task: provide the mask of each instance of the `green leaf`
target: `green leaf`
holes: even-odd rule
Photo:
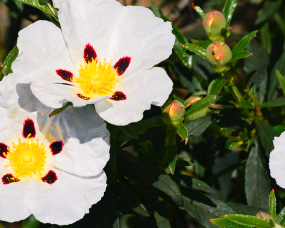
[[[192,56],[183,56],[185,49],[179,44],[187,44],[188,42],[186,38],[185,37],[176,26],[172,23],[173,30],[172,31],[176,38],[175,43],[173,49],[176,54],[182,62],[187,68],[192,69]],[[169,19],[167,17],[163,16],[157,5],[153,2],[151,2],[151,8],[155,16],[161,18],[165,21],[169,21]]]
[[[66,110],[67,108],[73,105],[71,102],[69,102],[65,104],[62,108],[56,109],[48,115],[50,116],[48,117],[51,117],[59,114]]]
[[[238,0],[227,0],[224,7],[223,12],[222,12],[226,19],[227,23],[227,25],[230,25],[231,20],[234,12],[237,5]]]
[[[176,127],[176,131],[179,136],[183,139],[186,140],[184,139],[188,138],[188,132],[183,123],[181,123],[177,126]]]
[[[233,151],[234,150],[240,146],[245,142],[241,141],[239,142],[234,142],[230,144],[229,149],[229,150]]]
[[[178,159],[176,163],[176,166],[185,166],[183,167],[188,166],[194,166],[194,163],[191,162],[186,160],[180,159]]]
[[[268,102],[263,104],[261,107],[261,108],[274,107],[284,106],[285,104],[285,97],[281,97],[277,98]]]
[[[181,44],[182,46],[183,47],[188,50],[200,56],[201,58],[206,59],[206,50],[198,45],[192,44],[193,43],[190,43],[186,44]]]
[[[278,125],[274,127],[273,128],[276,133],[278,137],[279,135],[280,137],[281,133],[283,133],[285,130],[285,125]]]
[[[159,166],[160,162],[161,162],[159,157],[158,156],[155,151],[155,149],[152,144],[150,144],[147,142],[139,144],[144,148],[138,148],[139,152],[141,153],[149,159],[149,161],[153,162]]]
[[[51,7],[51,5],[50,4],[46,5],[40,4],[39,0],[14,0],[31,6],[32,6],[50,15],[58,22],[59,22],[58,18],[57,17],[57,13],[55,9]]]
[[[149,217],[150,216],[147,210],[137,197],[127,188],[121,185],[122,184],[117,184],[116,187],[117,190],[119,195],[122,197],[123,203],[125,203],[127,205],[134,211],[138,214],[142,215],[143,216]]]
[[[211,118],[210,116],[205,116],[185,123],[185,126],[187,130],[189,135],[194,135],[196,137],[200,136],[210,125],[212,123]]]
[[[204,19],[205,15],[204,11],[198,6],[194,6],[194,2],[192,2],[192,5],[195,11],[199,14],[202,19]]]
[[[209,84],[208,89],[208,95],[218,95],[221,91],[224,85],[226,84],[227,80],[225,79],[216,79],[214,80]]]
[[[128,126],[118,126],[117,128],[123,133],[131,138],[138,139],[138,137],[130,125],[126,125]]]
[[[138,157],[137,157],[131,153],[124,150],[118,149],[117,152],[117,156],[121,157],[129,161],[134,162],[138,162],[140,161]]]
[[[36,220],[34,216],[32,214],[26,221],[23,226],[22,228],[37,228],[39,226],[40,222]]]
[[[275,71],[277,76],[277,77],[282,89],[284,96],[285,94],[285,79],[283,75],[277,70]]]
[[[237,213],[242,214],[256,215],[259,211],[266,211],[269,209],[267,208],[268,209],[263,208],[259,208],[245,205],[244,204],[234,203],[228,202],[230,203],[227,203],[230,207],[236,211]],[[268,205],[267,206],[268,208]]]
[[[159,213],[155,211],[154,214],[155,220],[156,218],[157,226],[159,228],[171,228],[171,225],[168,219],[158,214]]]
[[[283,207],[283,208],[278,215],[276,219],[276,222],[282,225],[285,225],[285,207]]]
[[[174,175],[175,169],[177,158],[177,149],[176,145],[165,145],[167,154],[167,157],[168,167],[172,175],[173,173]]]
[[[239,59],[246,58],[250,56],[250,53],[247,51],[242,51],[240,52],[239,52],[233,55],[232,58],[231,62],[234,62]]]
[[[247,160],[245,171],[245,191],[248,205],[253,206],[259,208],[268,208],[268,196],[271,190],[270,181],[269,177],[266,170],[263,165],[261,159],[259,155],[259,146],[256,139],[255,138],[255,142],[253,147],[252,147]]]
[[[250,109],[254,109],[253,108],[252,104],[248,101],[244,100],[241,100],[238,106],[238,108]]]
[[[123,174],[125,176],[130,178],[134,178],[137,180],[141,180],[151,184],[154,187],[165,193],[167,195],[172,198],[173,201],[179,206],[183,206],[183,198],[180,190],[176,183],[166,174],[157,167],[151,163],[146,160],[142,159],[139,163],[131,163],[118,157],[118,165],[120,170]]]
[[[273,189],[270,194],[269,199],[269,214],[273,219],[275,222],[276,218],[276,198],[274,189]]]
[[[230,220],[242,225],[253,226],[263,228],[273,228],[274,226],[274,224],[272,220],[267,219],[250,215],[236,214],[226,214],[228,215],[224,215],[223,217]]]
[[[207,96],[198,101],[191,105],[187,111],[186,112],[186,118],[192,114],[193,114],[206,108],[210,106],[211,105],[215,104],[216,96],[214,95],[209,95],[211,96]],[[187,130],[187,127],[186,128]],[[188,132],[189,134],[189,131]]]
[[[255,22],[256,25],[260,24],[264,22],[275,14],[281,6],[283,0],[279,0],[275,1],[268,1],[268,3],[258,12],[258,16]]]
[[[251,226],[246,226],[238,224],[230,220],[223,218],[218,218],[216,219],[211,219],[210,221],[214,224],[220,227],[225,228],[244,228],[253,227]]]
[[[284,65],[285,59],[285,50],[279,59],[275,64],[272,70],[269,79],[270,77],[268,92],[267,96],[267,100],[270,101],[276,98],[278,91],[280,87],[279,82],[278,84],[278,79],[275,74],[277,69],[282,75],[285,75],[285,63]]]
[[[257,129],[257,133],[260,140],[261,144],[265,150],[265,153],[268,157],[269,155],[269,154],[274,148],[273,144],[273,140],[276,135],[276,134],[273,128],[267,123],[260,119],[256,119],[255,122],[256,127]]]
[[[6,58],[3,64],[3,68],[4,74],[5,75],[12,73],[12,71],[11,66],[15,59],[17,58],[19,51],[16,45],[9,53]]]

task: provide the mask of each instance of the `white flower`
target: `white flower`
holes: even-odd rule
[[[277,184],[281,187],[284,188],[285,188],[285,132],[284,132],[278,137],[274,137],[273,143],[274,145],[274,150],[270,153],[269,162],[270,173],[271,177],[275,179]]]
[[[20,31],[17,45],[20,51],[19,56],[13,64],[12,69],[18,76],[17,81],[23,83],[31,83],[32,92],[44,104],[53,108],[59,108],[68,101],[72,102],[75,108],[95,103],[96,112],[105,120],[116,125],[125,125],[142,119],[144,110],[150,109],[151,104],[159,106],[163,105],[172,90],[173,84],[163,68],[153,66],[168,58],[171,53],[175,38],[172,32],[171,23],[158,18],[147,8],[135,6],[129,6],[125,7],[115,0],[54,0],[54,6],[59,9],[58,13],[61,29],[48,21],[39,21]]]
[[[9,75],[0,82],[0,192],[0,220],[10,222],[22,220],[33,214],[36,219],[44,223],[49,223],[63,225],[71,224],[80,219],[88,212],[90,207],[101,199],[106,189],[106,176],[103,169],[109,158],[109,135],[104,122],[95,112],[94,106],[86,106],[82,108],[68,108],[65,112],[49,118],[48,115],[54,110],[45,106],[35,98],[27,84],[17,84],[17,90],[13,80],[13,75]]]

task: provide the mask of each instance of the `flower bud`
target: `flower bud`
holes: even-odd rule
[[[196,96],[192,96],[188,98],[185,102],[185,104],[186,108],[193,104],[194,103],[200,100],[201,98]]]
[[[269,219],[273,220],[272,216],[271,216],[268,214],[261,211],[259,211],[256,216],[259,217],[267,219]]]
[[[185,113],[185,108],[183,104],[179,101],[175,100],[174,101],[170,101],[165,104],[162,109],[162,118],[164,122],[168,125],[176,126],[180,124],[184,119]]]
[[[227,44],[226,44],[223,42],[217,41],[209,45],[206,51],[206,58],[208,61],[217,72],[220,73],[226,71],[230,69],[230,64],[227,64],[231,61],[232,57],[232,53],[230,49]]]
[[[222,13],[218,11],[212,11],[208,13],[207,13],[204,18],[203,21],[203,25],[206,32],[208,36],[211,41],[219,41],[219,40],[223,41],[224,39],[221,30],[226,27],[227,21],[226,23],[226,19]]]

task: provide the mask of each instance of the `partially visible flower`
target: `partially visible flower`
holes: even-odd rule
[[[58,13],[61,29],[48,21],[39,21],[20,31],[17,45],[19,49],[19,56],[13,64],[11,69],[18,75],[17,82],[24,83],[31,83],[31,88],[36,97],[47,106],[54,108],[60,108],[68,101],[72,102],[75,108],[90,104],[94,104],[99,115],[107,121],[115,125],[125,125],[142,119],[144,110],[150,109],[151,104],[159,106],[164,104],[172,90],[173,84],[163,68],[153,66],[168,58],[172,52],[172,48],[176,38],[172,33],[171,23],[158,18],[147,8],[134,6],[125,7],[115,0],[81,0],[79,5],[78,0],[53,0],[55,7],[59,9]]]
[[[202,98],[197,96],[196,96],[192,96],[188,98],[185,102],[185,107],[187,108],[188,107],[194,103],[200,100]]]
[[[163,120],[167,125],[176,126],[181,123],[184,119],[185,113],[185,107],[180,101],[174,100],[175,101],[170,101],[165,104],[162,109],[162,118]]]
[[[208,36],[211,41],[220,41],[224,40],[221,30],[226,27],[227,21],[226,23],[226,19],[222,13],[218,11],[212,11],[208,13],[207,13],[204,18],[203,21],[203,25],[206,32]]]
[[[90,207],[101,199],[106,189],[106,176],[103,169],[109,158],[109,135],[104,122],[96,113],[93,106],[88,106],[81,108],[69,108],[62,114],[49,118],[48,115],[53,109],[47,107],[37,100],[30,90],[29,85],[20,84],[16,86],[12,80],[13,76],[9,75],[0,83],[0,113],[1,117],[0,128],[0,206],[1,210],[0,220],[10,222],[22,220],[33,214],[37,220],[46,223],[65,225],[73,223],[89,212]]]

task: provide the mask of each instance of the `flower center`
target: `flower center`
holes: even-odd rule
[[[36,143],[32,138],[28,137],[26,141],[22,142],[20,139],[18,144],[13,143],[13,149],[9,149],[7,156],[8,161],[10,162],[7,166],[11,166],[15,173],[15,177],[20,179],[23,178],[30,178],[34,176],[43,177],[44,166],[46,162],[46,152],[44,144],[40,144],[38,139],[36,139]]]
[[[105,58],[102,62],[97,57],[91,62],[85,63],[84,68],[81,64],[79,71],[79,75],[72,82],[78,83],[78,87],[83,91],[83,96],[94,98],[105,95],[111,96],[114,92],[115,87],[119,80],[118,75],[116,69],[112,68],[111,62],[107,62]]]

